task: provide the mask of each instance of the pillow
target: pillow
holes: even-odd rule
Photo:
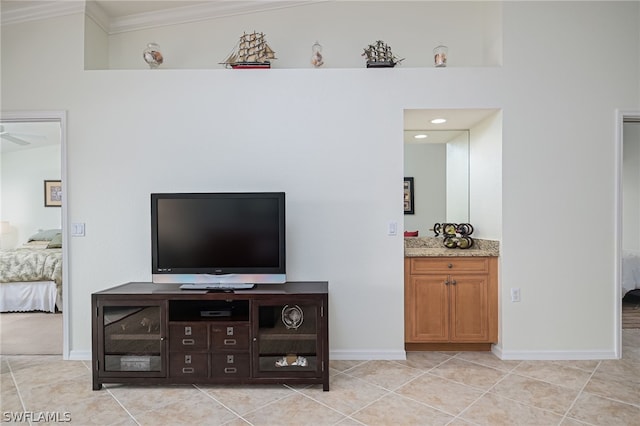
[[[29,237],[28,241],[51,241],[57,234],[61,234],[61,229],[50,229],[48,230],[41,230],[37,233]]]
[[[48,249],[55,248],[62,248],[62,234],[58,232],[52,239],[47,246]]]

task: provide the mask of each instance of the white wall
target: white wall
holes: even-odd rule
[[[620,300],[614,300],[615,259],[615,108],[638,109],[637,89],[638,85],[638,2],[570,2],[536,3],[505,2],[504,7],[504,80],[511,82],[503,93],[503,214],[501,274],[502,316],[502,348],[510,356],[555,356],[569,349],[576,354],[607,354],[614,346],[614,311]],[[518,303],[507,302],[510,287],[521,288],[522,301]],[[598,61],[603,51],[615,59],[615,63]]]
[[[11,234],[2,236],[2,248],[14,248],[18,245],[25,243],[29,237],[41,229],[61,229],[61,209],[57,207],[44,207],[44,180],[61,180],[61,149],[59,145],[25,150],[15,151],[2,154],[1,180],[2,190],[0,218],[4,221],[10,221]]]
[[[502,112],[497,112],[474,126],[470,132],[469,178],[470,182],[469,222],[474,226],[473,238],[478,238],[496,240],[502,240],[502,124]]]
[[[329,280],[332,357],[396,357],[403,353],[403,238],[386,236],[388,221],[403,222],[400,181],[403,176],[402,115],[405,108],[502,108],[502,200],[494,200],[495,189],[473,197],[503,205],[501,232],[501,332],[499,349],[505,357],[548,357],[613,356],[614,345],[614,269],[615,108],[640,109],[638,2],[504,2],[502,68],[400,68],[383,70],[349,69],[242,70],[83,71],[83,17],[76,15],[35,23],[2,26],[2,92],[4,109],[66,109],[68,113],[68,221],[87,223],[87,236],[70,240],[70,310],[72,356],[88,356],[90,349],[90,293],[125,281],[149,279],[149,193],[154,191],[285,190],[288,197],[288,262],[290,279]],[[571,245],[559,244],[554,231],[568,224],[589,233],[571,232]],[[506,302],[509,287],[521,287],[522,303]],[[286,30],[274,28],[269,33],[284,43]],[[598,60],[607,51],[616,60],[603,66]],[[412,30],[401,23],[394,27],[399,31]],[[316,17],[330,23],[331,14]]]
[[[470,154],[470,136],[469,132],[462,132],[461,134],[446,144],[446,188],[447,193],[446,198],[446,222],[457,223],[469,222],[470,199],[469,194],[470,178],[469,174]]]

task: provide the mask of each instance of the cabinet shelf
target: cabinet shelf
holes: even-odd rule
[[[161,340],[160,334],[152,334],[154,335],[146,334],[113,334],[107,337],[112,340]]]
[[[305,357],[307,361],[307,366],[297,366],[293,365],[287,366],[276,366],[276,361],[278,361],[283,357],[279,356],[261,356],[259,362],[261,371],[270,372],[290,373],[308,371],[312,371],[316,370],[317,366],[317,357],[313,356]]]
[[[267,333],[261,332],[259,336],[260,340],[267,340],[271,341],[280,340],[316,340],[318,335],[314,333],[312,334],[289,334],[271,333]]]

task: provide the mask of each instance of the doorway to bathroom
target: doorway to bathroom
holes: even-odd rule
[[[620,292],[617,299],[620,304],[620,327],[619,352],[623,359],[637,354],[640,344],[640,113],[636,112],[620,113],[619,125],[620,173],[619,181],[620,187],[619,191],[620,199],[618,204],[620,211],[618,218],[618,245],[620,256],[619,266]]]

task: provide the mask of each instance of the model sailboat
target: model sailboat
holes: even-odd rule
[[[393,67],[404,59],[399,59],[391,52],[391,48],[385,43],[379,40],[364,49],[362,56],[366,57],[367,61],[367,68],[388,67]]]
[[[255,68],[270,68],[270,60],[275,59],[275,53],[267,43],[264,33],[258,33],[254,31],[253,33],[245,33],[241,36],[239,41],[229,56],[221,64],[228,68],[240,69]]]

